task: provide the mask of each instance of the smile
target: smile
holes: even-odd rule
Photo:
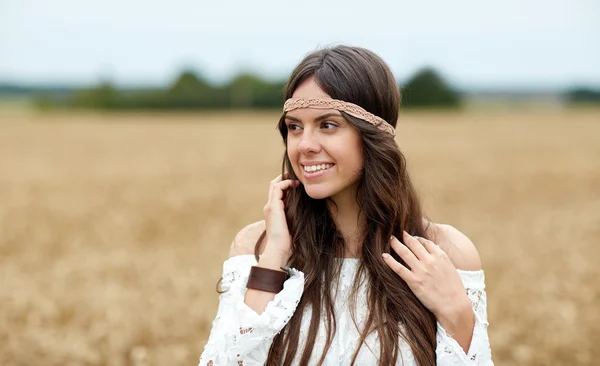
[[[304,171],[309,173],[314,172],[326,170],[332,167],[335,164],[321,164],[319,165],[303,166]]]

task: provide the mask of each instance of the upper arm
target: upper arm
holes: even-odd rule
[[[434,242],[438,244],[443,251],[447,254],[451,261],[457,269],[472,271],[481,270],[482,268],[481,260],[478,252],[472,241],[464,234],[455,228],[449,225],[439,224],[435,224],[435,237]]]
[[[264,220],[263,220],[248,225],[239,231],[235,237],[230,247],[229,258],[240,255],[253,255],[255,252],[255,247],[258,241],[265,229],[265,224]],[[262,247],[264,243],[261,243],[261,247]]]

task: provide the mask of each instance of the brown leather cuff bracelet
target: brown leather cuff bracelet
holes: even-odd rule
[[[283,285],[289,276],[286,269],[282,268],[285,272],[256,266],[252,266],[250,272],[249,278],[246,287],[248,288],[270,292],[275,293],[279,293],[283,289]]]

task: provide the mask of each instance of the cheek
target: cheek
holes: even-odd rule
[[[361,155],[354,155],[356,156],[349,157],[347,161],[346,168],[347,168],[345,177],[347,181],[352,183],[357,180],[361,176],[363,169],[363,161]]]
[[[346,169],[346,176],[345,178],[352,182],[359,178],[362,173],[364,161],[363,157],[362,148],[360,141],[353,141],[353,143],[346,145],[350,148],[345,149],[344,160],[344,166]]]
[[[362,170],[363,162],[362,144],[360,140],[356,141],[356,140],[346,141],[338,145],[336,156],[342,161],[344,166],[353,171]]]
[[[300,176],[299,166],[297,165],[298,159],[298,153],[296,148],[290,144],[288,142],[287,147],[287,156],[291,163],[293,169],[296,174],[296,176]]]

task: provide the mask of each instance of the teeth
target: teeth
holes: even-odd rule
[[[321,170],[329,169],[332,165],[333,164],[319,164],[321,165],[308,166],[304,166],[304,170],[308,172],[313,172]]]

